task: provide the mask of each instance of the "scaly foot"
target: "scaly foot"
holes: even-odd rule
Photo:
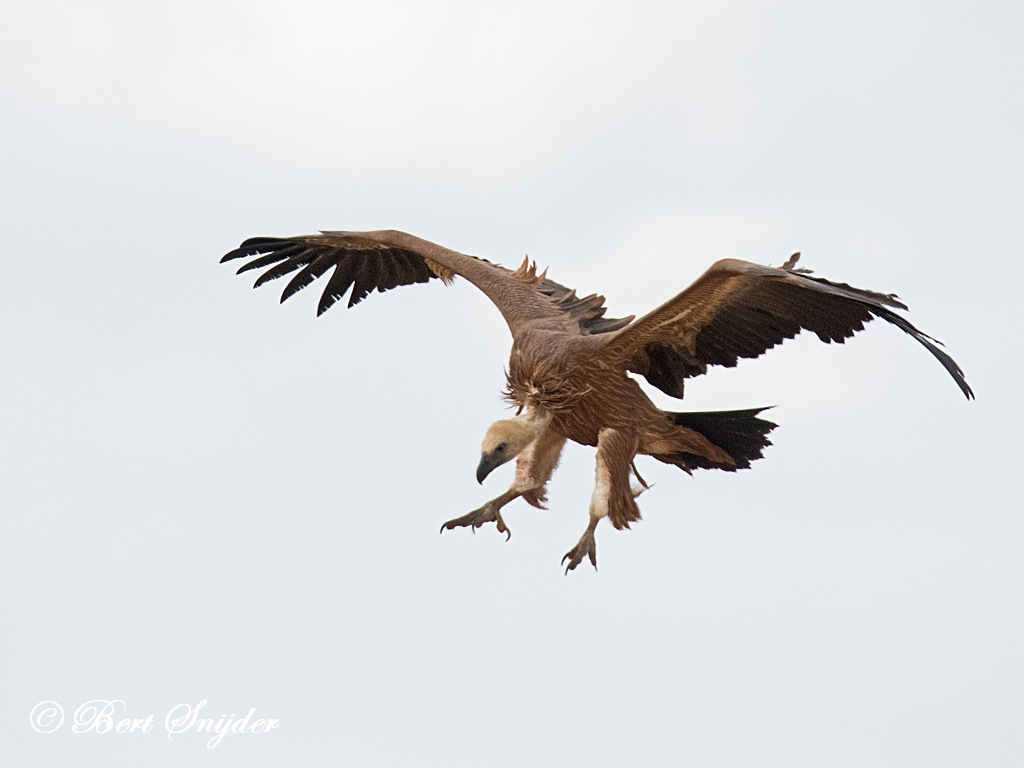
[[[599,518],[592,517],[589,526],[575,547],[568,552],[562,559],[562,563],[569,560],[565,573],[575,569],[582,561],[586,555],[590,560],[596,571],[597,568],[596,549],[596,543],[594,532]]]
[[[461,517],[450,520],[443,524],[440,530],[452,530],[458,527],[470,527],[474,531],[489,522],[495,522],[499,532],[506,533],[506,540],[510,539],[511,533],[504,522],[500,513],[501,506],[498,498],[488,502],[482,507]]]

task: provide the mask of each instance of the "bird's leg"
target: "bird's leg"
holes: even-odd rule
[[[601,517],[591,515],[589,524],[586,530],[575,547],[568,552],[562,559],[562,563],[569,560],[565,573],[576,568],[582,561],[584,556],[588,556],[593,566],[597,570],[596,543],[594,532]]]
[[[521,495],[520,491],[511,488],[498,497],[489,501],[480,508],[461,517],[450,520],[442,525],[441,532],[459,527],[470,527],[474,530],[490,522],[495,522],[499,532],[507,534],[507,540],[511,534],[500,513],[501,508]]]
[[[569,561],[565,572],[572,570],[587,556],[596,569],[596,544],[594,532],[600,519],[607,516],[616,529],[629,528],[629,523],[640,519],[640,515],[630,483],[629,474],[632,464],[638,445],[638,440],[635,434],[611,428],[605,428],[599,432],[596,462],[596,480],[590,507],[590,523],[577,545],[564,556],[562,562]]]
[[[539,509],[545,509],[546,498],[546,486],[558,464],[566,439],[553,430],[548,428],[518,456],[515,480],[511,488],[519,491],[526,502]]]

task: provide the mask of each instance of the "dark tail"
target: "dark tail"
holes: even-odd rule
[[[748,468],[751,462],[763,457],[763,449],[772,443],[766,436],[778,425],[756,416],[767,408],[714,412],[668,413],[675,424],[697,432],[730,455],[735,463],[735,467],[726,466],[689,452],[655,456],[658,460],[678,466],[688,472],[695,468],[717,468],[729,471]]]

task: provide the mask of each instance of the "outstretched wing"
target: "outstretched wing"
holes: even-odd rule
[[[795,254],[779,269],[731,259],[717,262],[689,288],[610,338],[604,352],[672,397],[682,398],[684,379],[706,373],[708,365],[735,366],[740,358],[754,358],[804,329],[814,332],[823,342],[843,342],[877,316],[905,331],[928,349],[946,369],[969,400],[974,396],[958,364],[931,339],[893,309],[908,309],[895,295],[873,292],[811,276],[808,270],[795,268],[800,254]]]
[[[249,259],[237,272],[266,269],[255,282],[255,287],[296,272],[281,294],[282,302],[332,270],[318,304],[318,316],[349,293],[348,308],[358,304],[374,290],[384,292],[401,285],[424,283],[436,278],[448,284],[459,274],[484,292],[500,310],[515,337],[530,326],[586,335],[616,331],[633,319],[604,318],[603,297],[593,295],[581,299],[571,290],[537,274],[536,266],[525,261],[518,270],[512,271],[482,259],[453,251],[403,232],[386,230],[368,232],[326,232],[316,235],[285,238],[260,237],[247,240],[222,258],[222,262],[243,258]]]

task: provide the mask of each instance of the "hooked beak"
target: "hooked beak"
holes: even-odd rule
[[[481,459],[476,472],[476,477],[481,485],[484,480],[500,463],[491,455],[485,453],[481,455]]]

